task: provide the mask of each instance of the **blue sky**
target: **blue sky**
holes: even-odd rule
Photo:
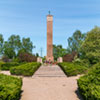
[[[73,32],[78,29],[82,31],[84,33],[90,30],[95,26],[100,26],[100,0],[0,0],[0,33],[2,33],[4,37],[5,40],[7,40],[10,35],[14,34],[19,35],[22,37],[30,37],[36,47],[33,51],[33,53],[34,53],[38,52],[40,55],[40,49],[42,46],[43,50],[43,55],[46,55],[46,15],[47,15],[49,10],[50,10],[54,17],[53,30],[53,36],[54,34],[53,40],[54,44],[59,44],[63,45],[64,48],[67,48],[67,41],[68,37],[72,36]]]

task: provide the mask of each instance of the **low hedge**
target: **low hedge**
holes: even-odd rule
[[[6,63],[2,61],[0,61],[0,69],[2,65]]]
[[[8,62],[4,63],[1,63],[0,69],[3,70],[10,70],[10,68],[16,66],[21,65],[19,63],[15,62]]]
[[[0,74],[0,100],[19,100],[21,92],[22,83],[22,79],[21,78],[17,78],[15,77],[9,76],[2,74]]]
[[[66,62],[62,62],[64,63],[60,63],[58,64],[65,73],[67,76],[75,76],[79,74],[85,73],[86,72],[88,68],[84,66],[80,65],[76,63]]]
[[[32,76],[36,70],[40,67],[41,64],[39,63],[31,62],[33,63],[29,63],[21,65],[16,67],[12,67],[10,70],[10,73],[14,75],[19,75],[28,76]]]
[[[92,66],[89,61],[88,59],[80,59],[78,58],[74,60],[73,63],[77,63],[78,65],[85,66],[89,68]]]
[[[80,76],[80,80],[79,78],[77,82],[78,84],[79,90],[85,100],[100,100],[100,63],[99,63],[95,65],[89,70],[89,72],[87,74],[81,77]]]

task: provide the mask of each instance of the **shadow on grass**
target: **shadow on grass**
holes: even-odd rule
[[[74,92],[76,93],[78,98],[80,99],[78,100],[84,100],[82,96],[79,91],[79,89],[78,89]]]

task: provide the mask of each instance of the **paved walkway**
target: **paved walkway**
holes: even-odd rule
[[[79,100],[75,92],[77,89],[77,83],[76,79],[79,77],[72,77],[70,78],[66,77],[66,76],[60,68],[61,67],[59,67],[55,65],[56,66],[44,66],[40,67],[40,68],[35,74],[32,78],[24,78],[23,81],[23,88],[22,88],[24,92],[23,91],[21,100]]]
[[[66,77],[66,76],[60,68],[59,66],[55,65],[53,66],[44,66],[40,67],[38,71],[35,73],[33,77]]]
[[[23,77],[23,84],[22,91],[23,89],[21,100],[80,100],[77,96],[77,94],[75,93],[77,89],[77,80],[79,77],[80,76],[72,77],[68,77],[70,78],[66,77],[66,76],[60,68],[61,67],[54,65],[56,66],[44,66],[40,67],[38,71],[31,77]],[[11,74],[7,71],[3,71],[2,73],[10,75]]]

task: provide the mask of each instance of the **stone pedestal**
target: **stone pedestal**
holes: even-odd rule
[[[58,63],[62,63],[63,62],[63,58],[61,57],[60,56],[57,60]]]
[[[37,62],[42,63],[42,59],[43,58],[39,57],[37,58]]]
[[[46,57],[47,62],[48,61],[52,61],[53,62],[54,61],[54,57],[53,56],[51,57]]]

